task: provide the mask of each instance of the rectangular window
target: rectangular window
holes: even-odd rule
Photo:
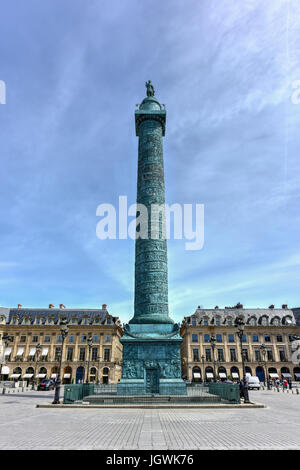
[[[230,349],[230,360],[234,362],[236,361],[236,350],[234,349]]]
[[[81,343],[85,343],[87,339],[87,336],[85,335],[81,335],[80,341]]]
[[[86,352],[85,348],[80,348],[79,355],[79,361],[85,361],[85,356]]]
[[[26,336],[21,336],[20,339],[20,343],[25,343],[26,341]]]
[[[67,361],[72,361],[73,359],[73,355],[74,349],[69,347],[67,349]]]
[[[218,352],[218,361],[223,362],[224,362],[224,356],[223,349],[219,349],[217,350]]]
[[[50,343],[51,341],[51,337],[47,335],[44,337],[44,342],[46,343]]]
[[[193,361],[199,361],[199,350],[197,349],[193,349]]]
[[[269,361],[273,361],[273,354],[272,350],[269,350],[268,348],[267,353],[267,358]]]
[[[216,337],[216,341],[218,342],[222,342],[222,334],[217,334]]]
[[[59,361],[60,359],[61,352],[61,348],[60,347],[56,347],[55,350],[55,361]]]
[[[92,358],[91,356],[92,361],[97,361],[98,359],[98,348],[94,347],[92,349]]]
[[[93,338],[93,343],[99,343],[99,336],[98,335],[94,335]]]
[[[277,342],[283,342],[283,338],[282,335],[277,335]]]
[[[106,343],[110,343],[111,341],[111,336],[110,335],[106,335],[105,337],[105,341]]]
[[[258,363],[259,362],[261,361],[261,357],[260,350],[256,349],[255,352],[255,359]]]
[[[286,357],[285,352],[284,350],[279,350],[280,360],[281,361],[286,361]]]
[[[258,342],[259,340],[258,335],[253,335],[252,338],[252,342]]]
[[[229,334],[228,337],[228,342],[235,342],[235,339],[234,334]]]
[[[205,351],[206,361],[209,362],[211,361],[211,349],[209,348],[210,349],[205,349]]]
[[[264,338],[265,342],[271,342],[271,338],[270,335],[265,335]]]
[[[196,334],[192,334],[192,342],[198,342],[198,335]]]
[[[104,361],[109,362],[110,360],[110,349],[106,349],[105,347],[104,352]]]
[[[111,325],[111,318],[107,318],[107,325]]]
[[[73,335],[69,335],[68,338],[68,343],[75,343],[75,336]]]
[[[208,334],[204,334],[204,342],[208,343],[210,340],[210,335]]]
[[[37,343],[39,339],[40,338],[36,335],[35,334],[32,338],[32,342],[35,343]]]
[[[246,336],[246,334],[243,334],[242,337],[242,342],[246,342],[247,341]]]
[[[245,361],[249,361],[248,352],[248,350],[246,349],[242,349],[242,353]]]
[[[62,341],[62,336],[61,335],[57,335],[56,339],[56,343],[61,343]]]

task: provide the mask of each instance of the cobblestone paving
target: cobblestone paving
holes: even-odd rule
[[[266,404],[267,408],[255,409],[140,409],[43,409],[34,407],[38,403],[50,403],[54,397],[47,392],[33,392],[0,396],[0,449],[145,449],[150,450],[171,449],[175,450],[194,449],[300,449],[300,395],[269,391],[251,392],[250,400]]]

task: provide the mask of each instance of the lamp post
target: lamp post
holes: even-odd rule
[[[32,386],[32,390],[36,389],[35,388],[36,380],[35,381],[36,377],[37,364],[39,357],[42,348],[40,344],[39,343],[36,347],[35,356],[35,365],[33,381]]]
[[[216,339],[216,338],[213,334],[210,339],[210,341],[213,353],[213,364],[214,378],[214,382],[216,382],[216,370],[215,365],[216,367],[215,355]]]
[[[54,400],[51,404],[59,404],[60,395],[61,377],[61,370],[63,353],[64,341],[67,336],[69,329],[67,325],[67,319],[62,319],[60,322],[60,330],[62,338],[62,346],[60,355],[59,360],[59,366],[57,379],[55,385],[55,393]]]
[[[267,371],[267,365],[266,356],[267,350],[266,352],[266,347],[263,343],[260,347],[260,350],[263,357],[263,361],[265,369],[265,378],[264,385],[266,385],[266,380],[267,382],[267,389],[270,390],[270,384]]]
[[[87,372],[86,383],[89,383],[89,370],[90,364],[91,350],[93,345],[93,341],[92,336],[90,336],[87,338],[88,350],[88,359]]]
[[[248,390],[248,386],[246,378],[245,363],[245,356],[243,353],[243,349],[242,345],[244,332],[245,324],[242,318],[238,317],[235,322],[236,330],[237,335],[240,341],[240,345],[242,361],[243,378],[241,382],[241,387],[244,400],[245,403],[250,403],[249,398]]]
[[[204,384],[205,374],[204,363],[205,357],[204,355],[201,356],[202,366],[202,373],[203,373],[202,377],[202,381]]]

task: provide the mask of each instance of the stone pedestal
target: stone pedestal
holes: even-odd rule
[[[163,324],[134,324],[125,326],[124,336],[120,339],[123,346],[123,359],[122,378],[118,385],[117,390],[118,395],[138,395],[149,394],[172,395],[186,395],[186,386],[181,377],[180,350],[180,343],[183,341],[179,334],[179,325]]]

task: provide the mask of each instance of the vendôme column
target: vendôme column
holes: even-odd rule
[[[142,102],[135,114],[136,134],[139,138],[138,157],[137,200],[137,204],[142,204],[148,209],[148,228],[147,239],[141,237],[136,239],[135,246],[135,291],[134,316],[130,323],[173,323],[168,313],[168,279],[167,246],[166,239],[162,239],[163,214],[160,215],[160,221],[158,235],[161,239],[152,239],[154,233],[150,230],[155,228],[155,220],[151,219],[151,208],[153,213],[154,206],[165,205],[165,197],[164,170],[162,138],[165,134],[166,112],[155,97],[153,86],[150,81],[146,83],[147,91],[147,97]]]
[[[164,212],[160,217],[160,224],[155,226],[157,236],[152,238],[153,220],[148,226],[143,228],[139,238],[135,239],[135,290],[134,315],[128,324],[124,326],[124,334],[120,340],[123,346],[122,379],[118,384],[117,391],[118,395],[135,395],[148,394],[171,395],[186,394],[186,386],[181,377],[180,343],[184,340],[180,337],[179,326],[169,317],[168,308],[168,272],[166,239],[163,235],[163,222]],[[135,112],[136,133],[139,138],[138,159],[137,203],[146,207],[150,218],[153,205],[159,206],[165,203],[164,169],[163,160],[162,138],[165,134],[166,113],[154,95],[153,86],[149,80],[146,84],[147,90],[147,96]],[[142,211],[143,207],[138,207],[137,211]]]

